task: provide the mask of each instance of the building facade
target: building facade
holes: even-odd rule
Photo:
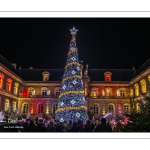
[[[16,64],[12,64],[0,55],[0,111],[7,111],[11,107],[15,111],[17,110],[21,113],[25,114],[29,112],[33,116],[39,113],[52,115],[54,118],[60,91],[61,93],[61,83],[64,71],[64,69],[34,69],[31,67],[28,69],[16,69]],[[124,111],[130,111],[130,97],[133,97],[135,101],[139,99],[141,94],[145,94],[149,91],[150,75],[150,59],[147,61],[136,70],[134,69],[88,69],[88,65],[84,68],[81,62],[81,74],[83,79],[86,103],[89,113],[95,116],[95,118],[105,114],[110,111],[114,111],[117,113]],[[136,108],[138,111],[138,102]]]

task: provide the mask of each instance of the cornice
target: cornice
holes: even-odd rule
[[[18,100],[58,100],[58,98],[37,98],[39,97],[34,98],[24,97],[20,97],[22,98],[18,98]]]
[[[137,82],[146,76],[150,74],[150,68],[148,69],[145,71],[144,71],[130,81],[129,85],[131,85]]]
[[[0,95],[3,95],[14,99],[18,100],[18,97],[14,95],[13,95],[10,93],[8,93],[2,90],[0,90]]]
[[[26,82],[26,86],[61,86],[61,82],[59,83],[44,83],[42,82],[43,83],[38,82],[40,83],[32,82],[33,83]]]
[[[5,69],[1,63],[0,65],[0,69],[1,71],[9,76],[20,83],[24,85],[25,85],[24,81],[21,80],[18,76],[13,74],[12,71],[8,70],[10,69]]]
[[[118,99],[116,98],[108,98],[110,99],[105,98],[101,99],[97,98],[98,99],[94,98],[90,98],[87,100],[94,101],[98,101],[96,100],[101,101],[105,100],[108,101],[113,100],[111,101],[124,100],[129,100],[129,98]]]
[[[111,83],[89,83],[89,86],[109,86],[113,87],[117,86],[122,87],[120,86],[125,86],[129,87],[129,83],[113,83],[109,82]]]

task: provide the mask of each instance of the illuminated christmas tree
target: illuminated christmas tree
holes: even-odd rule
[[[76,46],[76,34],[78,30],[74,27],[72,28],[74,29],[70,29],[72,36],[69,49],[64,73],[61,86],[61,93],[59,97],[58,105],[58,109],[56,110],[56,114],[55,119],[59,121],[60,122],[67,121],[68,123],[71,119],[73,122],[77,122],[80,118],[81,121],[85,122],[89,119],[87,113],[87,108],[85,102],[85,98],[84,94],[82,77],[80,73],[80,66],[78,56],[78,50]]]

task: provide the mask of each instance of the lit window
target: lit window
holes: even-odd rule
[[[53,114],[55,114],[55,112],[57,109],[58,105],[56,104],[54,104],[53,107]]]
[[[139,85],[137,83],[134,85],[135,91],[135,96],[139,96]]]
[[[46,71],[42,73],[43,77],[43,81],[49,81],[49,79],[50,73]]]
[[[0,75],[0,88],[4,87],[3,86],[3,82],[4,76],[1,72]]]
[[[13,110],[15,113],[16,109],[16,102],[13,102]]]
[[[134,96],[133,89],[130,89],[130,95],[132,98],[133,94]]]
[[[141,89],[143,93],[146,93],[146,83],[145,79],[142,79],[141,82]]]
[[[124,112],[130,112],[130,105],[128,104],[124,104],[123,108]]]
[[[109,111],[114,111],[114,105],[113,104],[109,104],[109,108],[108,106]]]
[[[29,105],[28,103],[24,103],[23,106],[23,113],[28,113]]]
[[[11,87],[12,81],[9,77],[7,80],[6,87],[7,92],[11,92]]]
[[[112,73],[108,71],[104,73],[105,79],[106,82],[110,82],[111,80]]]
[[[92,91],[92,95],[93,97],[97,97],[98,95],[98,89],[97,88],[93,88]]]
[[[42,95],[45,96],[47,95],[47,89],[43,89],[42,91]]]
[[[109,82],[110,81],[110,77],[108,76],[106,76],[106,81]]]
[[[8,111],[9,107],[9,100],[6,100],[5,103],[5,111]]]
[[[14,85],[14,94],[17,95],[18,93],[18,89],[19,85],[20,84],[16,83]]]
[[[39,103],[38,106],[38,113],[43,113],[43,103]]]
[[[98,104],[94,104],[93,108],[94,110],[94,114],[98,114],[99,110],[99,108]]]
[[[105,90],[106,92],[106,97],[110,97],[111,95],[111,89],[110,88],[106,88]]]
[[[125,97],[125,90],[120,90],[120,95],[121,97]]]
[[[56,97],[60,97],[59,96],[61,92],[60,89],[56,89],[55,91]]]
[[[41,92],[42,96],[45,96],[50,95],[50,91],[47,87],[43,87],[42,89],[41,87]]]
[[[28,91],[28,95],[31,96],[35,95],[35,89],[33,88],[29,88]]]

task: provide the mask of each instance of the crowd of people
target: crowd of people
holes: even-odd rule
[[[89,120],[85,123],[84,123],[80,120],[77,121],[79,122],[74,122],[70,120],[69,122],[63,121],[65,122],[58,122],[52,118],[48,118],[46,119],[40,116],[35,116],[35,117],[31,119],[32,118],[24,119],[20,119],[17,124],[18,125],[22,127],[23,128],[18,128],[12,131],[17,132],[119,132],[119,131],[117,127],[118,126],[122,124],[117,123],[117,126],[112,126],[112,124],[105,118],[94,120]]]
[[[106,119],[104,118],[100,120],[102,121],[97,120],[95,121],[90,121],[90,120],[85,123],[85,124],[80,120],[77,122],[72,122],[71,119],[68,123],[65,121],[61,123],[60,122],[48,121],[44,121],[43,119],[39,119],[38,122],[32,120],[26,119],[27,120],[23,123],[24,131],[25,132],[113,132],[113,130],[109,123],[106,123]]]
[[[89,120],[85,123],[84,123],[80,120],[77,121],[79,122],[74,122],[70,120],[69,122],[63,121],[65,122],[58,122],[52,118],[47,120],[42,118],[37,117],[34,119],[26,119],[23,123],[22,121],[22,125],[24,128],[23,132],[118,132],[116,127],[112,126],[109,121],[105,118],[103,118],[100,120]],[[22,131],[17,130],[20,132]]]

